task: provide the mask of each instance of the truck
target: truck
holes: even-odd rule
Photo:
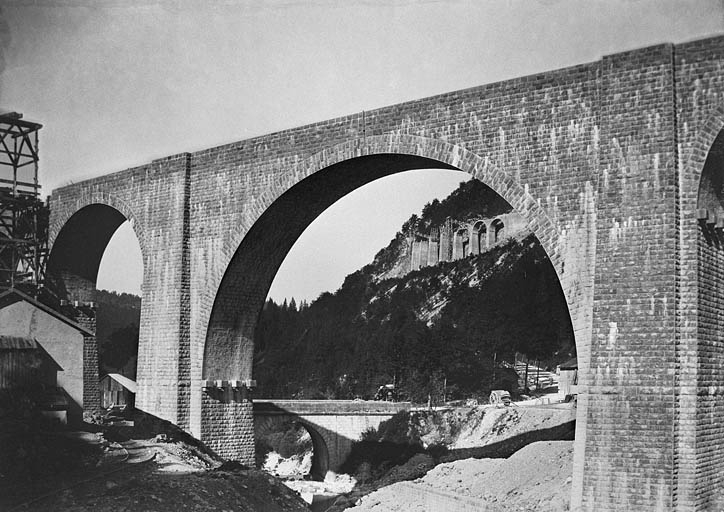
[[[381,386],[380,386],[374,397],[375,400],[395,401],[395,384],[386,384]]]
[[[504,390],[492,390],[489,399],[489,404],[499,406],[501,405],[506,406],[510,406],[512,402],[511,397],[509,392]]]

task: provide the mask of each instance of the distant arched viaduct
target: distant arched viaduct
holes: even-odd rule
[[[138,407],[183,426],[225,456],[253,461],[253,413],[244,381],[252,378],[253,336],[257,318],[273,276],[295,240],[313,219],[340,197],[377,178],[416,168],[462,169],[495,190],[522,216],[549,256],[567,300],[578,349],[580,383],[572,492],[574,510],[705,510],[724,481],[724,438],[720,424],[724,408],[724,201],[722,194],[724,179],[724,37],[677,45],[663,45],[607,56],[597,62],[450,93],[292,129],[194,153],[178,155],[52,191],[51,266],[71,299],[87,300],[95,285],[98,263],[108,238],[123,219],[130,220],[141,244],[144,266]],[[205,391],[203,381],[221,381],[221,387]]]

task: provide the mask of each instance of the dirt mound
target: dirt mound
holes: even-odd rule
[[[46,431],[29,424],[3,422],[0,428],[0,453],[10,456],[2,459],[5,470],[0,473],[0,510],[34,511],[61,510],[84,512],[96,511],[107,512],[140,510],[174,512],[188,510],[233,510],[245,512],[267,511],[271,512],[308,511],[305,502],[278,479],[258,470],[231,463],[224,464],[204,451],[203,445],[186,435],[178,435],[173,431],[144,439],[130,439],[116,431],[94,432]],[[106,436],[118,438],[111,442]]]
[[[420,453],[411,457],[408,461],[401,465],[394,467],[384,475],[380,483],[381,485],[385,485],[396,482],[416,479],[421,477],[436,466],[433,458],[427,454]]]
[[[17,510],[61,510],[77,512],[155,511],[172,512],[191,510],[200,511],[233,510],[243,512],[278,512],[309,511],[302,499],[278,480],[254,469],[230,471],[205,471],[189,473],[161,473],[151,464],[135,471],[114,473],[103,478],[91,480],[33,503]]]
[[[562,506],[570,500],[570,481],[572,471],[573,441],[546,441],[531,444],[523,448],[507,459],[472,459],[439,465],[425,476],[419,483],[441,490],[481,498],[500,505],[500,510],[518,510],[522,507],[527,510],[565,510]]]
[[[528,445],[507,459],[468,459],[439,465],[413,483],[403,482],[383,488],[360,499],[357,505],[349,510],[360,512],[384,511],[393,512],[406,512],[432,510],[429,504],[435,499],[438,507],[447,500],[451,509],[460,510],[477,509],[474,503],[456,501],[456,496],[471,499],[480,510],[513,511],[525,510],[548,511],[560,511],[569,510],[571,488],[573,441],[545,441]]]
[[[69,475],[91,471],[100,463],[113,460],[110,444],[99,434],[87,433],[83,438],[64,435],[63,431],[56,428],[48,430],[41,425],[31,421],[0,420],[0,509],[4,510],[7,506],[15,501],[22,501],[25,496],[43,492],[47,481],[62,478]]]

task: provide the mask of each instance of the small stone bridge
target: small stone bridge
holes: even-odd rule
[[[724,36],[676,45],[666,44],[605,56],[598,61],[358,113],[200,151],[169,156],[144,165],[53,190],[48,273],[61,283],[69,300],[92,302],[100,260],[111,235],[123,221],[129,220],[139,240],[144,266],[136,406],[188,430],[222,455],[251,463],[254,459],[253,408],[246,385],[253,377],[254,331],[272,280],[294,242],[315,218],[338,199],[373,180],[399,172],[425,168],[463,170],[490,187],[514,208],[539,240],[559,278],[574,330],[579,365],[579,391],[572,489],[573,510],[703,510],[713,506],[716,492],[724,486],[724,157]],[[230,384],[206,389],[205,380]]]
[[[377,429],[382,422],[388,420],[397,412],[410,409],[410,403],[400,402],[328,400],[262,400],[253,401],[255,432],[256,438],[263,437],[266,432],[275,432],[285,423],[291,421],[301,423],[311,435],[313,446],[313,454],[311,474],[314,478],[323,479],[328,471],[338,472],[341,466],[350,454],[353,442],[358,441],[363,433],[370,428]]]

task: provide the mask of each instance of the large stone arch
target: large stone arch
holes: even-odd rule
[[[321,171],[342,163],[367,156],[402,155],[427,159],[431,167],[438,167],[467,172],[494,190],[525,218],[532,232],[536,235],[547,254],[560,280],[569,305],[576,303],[577,287],[563,285],[578,280],[565,270],[565,237],[543,208],[514,177],[520,174],[516,168],[503,169],[487,158],[483,158],[461,147],[440,140],[408,135],[393,134],[353,140],[319,152],[287,172],[245,209],[241,222],[237,224],[230,236],[224,241],[222,259],[227,270],[224,276],[220,275],[205,288],[202,304],[216,307],[224,278],[230,274],[228,270],[244,239],[250,234],[254,225],[277,199],[307,178]],[[207,345],[209,325],[213,307],[209,307],[202,315],[197,334]],[[204,378],[217,378],[206,372],[208,364],[207,349],[205,345],[204,352]],[[246,375],[218,375],[219,378],[234,379],[249,378],[250,371],[249,367]]]
[[[223,250],[226,272],[209,283],[201,301],[203,310],[196,331],[197,354],[203,354],[203,361],[193,378],[200,384],[192,386],[192,406],[191,429],[228,456],[244,458],[239,443],[221,439],[212,425],[205,425],[203,417],[211,417],[216,407],[213,398],[202,392],[201,380],[242,380],[252,379],[253,331],[269,287],[283,256],[269,259],[268,248],[282,246],[285,255],[306,226],[335,200],[370,181],[396,172],[424,168],[438,168],[465,171],[488,186],[504,199],[522,216],[545,250],[557,274],[568,305],[578,351],[580,372],[586,374],[590,354],[593,265],[595,254],[595,197],[589,182],[579,198],[580,212],[571,223],[559,227],[541,205],[515,177],[522,173],[513,166],[505,168],[462,147],[441,140],[407,135],[389,134],[350,141],[317,153],[283,174],[245,209],[238,224],[224,243]],[[285,224],[283,215],[274,216],[274,210],[300,212],[299,197],[311,198],[315,186],[330,183],[324,180],[331,180],[345,192],[312,205],[304,203],[306,220],[290,241],[285,233],[279,231]],[[222,408],[241,422],[249,412],[242,412],[244,405],[224,403]],[[586,402],[579,409],[579,433],[585,430]],[[387,171],[369,174],[371,168],[387,167]]]

